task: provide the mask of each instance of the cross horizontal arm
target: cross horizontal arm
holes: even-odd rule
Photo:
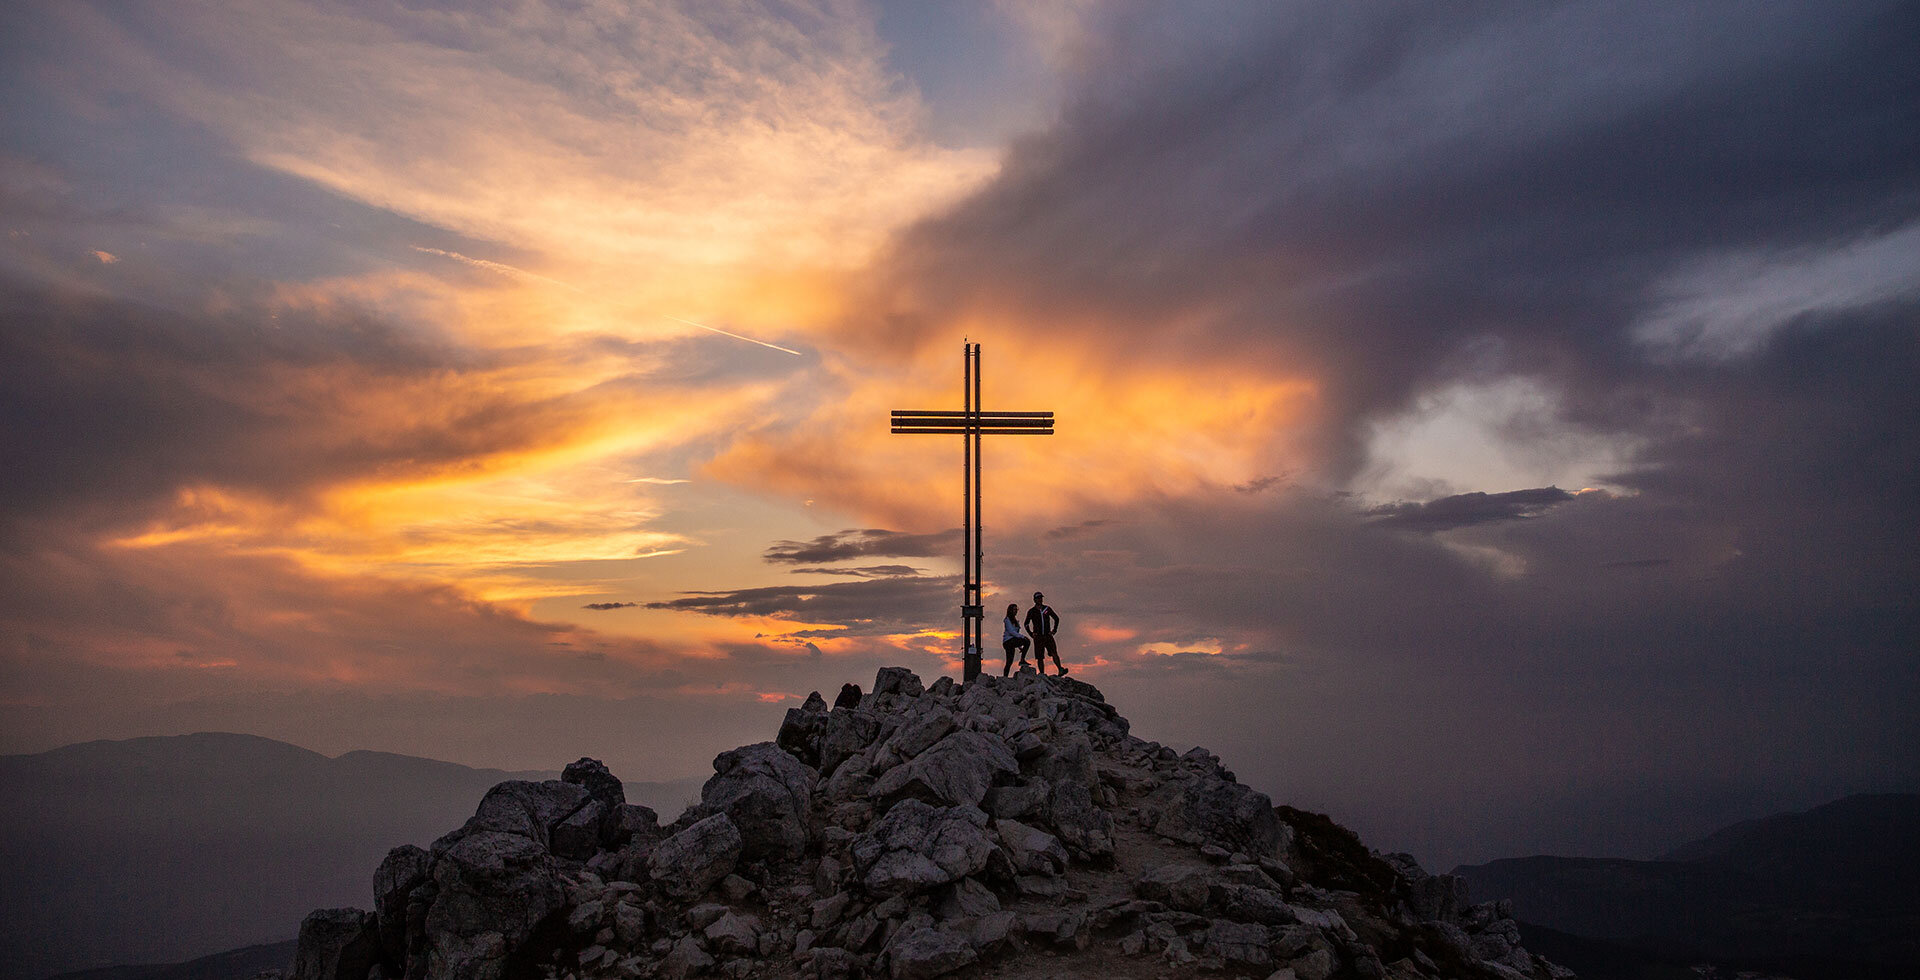
[[[894,426],[890,431],[895,434],[937,434],[950,435],[954,434],[1009,435],[1023,434],[1028,435],[1055,435],[1053,428],[1004,428],[982,427],[958,427],[948,428],[913,426]]]
[[[926,418],[914,416],[893,417],[891,424],[897,426],[918,426],[967,431],[984,427],[1007,428],[1046,428],[1055,425],[1052,419],[991,419],[979,420],[936,418]]]
[[[1016,412],[994,412],[980,411],[974,412],[934,410],[892,410],[891,415],[895,417],[904,417],[961,418],[974,417],[994,419],[1031,418],[1052,418],[1055,414],[1050,411]]]

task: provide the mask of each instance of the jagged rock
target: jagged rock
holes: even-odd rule
[[[622,946],[635,947],[639,945],[647,934],[647,920],[644,910],[634,905],[623,902],[614,905],[613,918],[613,926],[616,938]]]
[[[1157,833],[1176,840],[1240,850],[1256,856],[1276,856],[1287,838],[1270,799],[1264,794],[1221,779],[1191,778],[1166,782],[1140,804],[1149,826]]]
[[[891,694],[917,698],[925,692],[919,676],[905,667],[885,667],[878,670],[872,694],[876,697]]]
[[[853,974],[861,960],[856,954],[844,948],[832,947],[816,947],[811,952],[810,962],[814,975],[822,980],[843,980]]]
[[[851,904],[852,898],[850,894],[843,892],[813,903],[810,908],[810,925],[817,930],[825,930],[837,924]]]
[[[543,850],[551,849],[550,829],[568,818],[592,801],[584,787],[556,780],[537,782],[515,780],[497,784],[483,797],[473,817],[455,835],[494,832],[517,835],[535,842]]]
[[[1269,947],[1268,929],[1261,925],[1216,919],[1208,928],[1202,950],[1204,955],[1217,957],[1230,966],[1240,967],[1263,968],[1273,965],[1273,957]]]
[[[1067,851],[1053,835],[1014,820],[1002,819],[996,822],[996,830],[1001,842],[1008,851],[1014,869],[1017,873],[1050,876],[1062,873],[1065,869],[1068,859]]]
[[[686,936],[675,943],[663,959],[660,968],[660,975],[669,980],[681,980],[707,972],[714,966],[715,961],[701,946],[693,936]]]
[[[653,839],[661,835],[656,811],[643,805],[624,803],[616,807],[610,816],[611,834],[602,844],[606,849],[620,849],[636,838]]]
[[[1422,920],[1454,920],[1470,907],[1468,888],[1465,877],[1450,874],[1434,875],[1426,873],[1411,855],[1400,853],[1383,855],[1383,860],[1394,867],[1406,879],[1408,886],[1408,902],[1415,916]]]
[[[736,874],[728,874],[721,882],[718,887],[719,892],[730,902],[737,903],[743,901],[754,893],[758,889],[751,881]]]
[[[611,811],[626,802],[623,783],[599,760],[583,757],[563,768],[562,782],[581,786],[594,799],[600,801],[605,808]]]
[[[1024,913],[1016,917],[1016,926],[1030,938],[1054,945],[1071,945],[1077,948],[1084,948],[1090,943],[1091,935],[1085,928],[1085,916],[1081,912],[1066,910],[1044,910]]]
[[[937,706],[931,710],[920,714],[898,728],[885,744],[882,751],[901,761],[913,759],[956,728],[954,713],[945,708]]]
[[[938,805],[979,805],[997,777],[1017,775],[1019,767],[1005,743],[995,736],[975,731],[954,731],[911,760],[889,770],[875,781],[870,792],[877,800],[888,801],[909,797]]]
[[[1322,948],[1314,951],[1292,961],[1289,965],[1299,980],[1329,980],[1333,975],[1336,966],[1332,951]]]
[[[603,832],[603,818],[607,815],[601,802],[590,798],[578,809],[550,827],[548,833],[549,849],[556,856],[583,861],[592,858],[601,848],[603,837],[609,836]]]
[[[1040,812],[1050,794],[1051,786],[1045,780],[1038,777],[1030,777],[1025,785],[1011,786],[995,786],[990,788],[980,804],[988,813],[997,819],[1009,819],[1018,820]]]
[[[978,958],[971,943],[965,939],[932,927],[923,927],[906,934],[889,947],[890,976],[895,980],[928,980],[951,973],[974,962]]]
[[[852,708],[836,708],[828,716],[819,744],[819,772],[824,775],[834,774],[846,759],[859,753],[878,738],[880,731],[879,721],[870,713]]]
[[[818,774],[773,743],[763,742],[722,753],[713,760],[716,773],[702,788],[702,809],[708,813],[726,813],[744,840],[744,856],[750,859],[770,858],[791,859],[804,854],[810,837],[807,819]]]
[[[463,978],[495,980],[504,974],[507,957],[524,943],[548,916],[562,908],[564,899],[549,852],[527,836],[497,831],[467,833],[443,848],[436,842],[432,872],[437,893],[424,922],[429,941],[428,980]]]
[[[933,905],[935,916],[942,921],[983,916],[1001,911],[1001,903],[991,890],[974,878],[964,878],[940,889]]]
[[[726,814],[720,813],[697,822],[678,833],[661,841],[648,858],[648,869],[652,879],[670,896],[683,901],[697,897],[732,872],[743,850],[744,842],[740,831]]]
[[[811,693],[801,707],[788,709],[775,741],[777,745],[809,766],[819,766],[819,740],[825,729],[828,717],[827,706],[818,691]]]
[[[1034,774],[1047,780],[1051,788],[1045,807],[1047,821],[1072,854],[1083,859],[1097,860],[1109,857],[1113,854],[1112,817],[1094,801],[1096,778],[1091,741],[1082,733],[1069,733],[1060,737],[1030,764]]]
[[[605,911],[604,902],[594,900],[576,906],[569,912],[567,922],[569,930],[576,935],[590,936],[597,932]]]
[[[392,848],[374,875],[375,916],[377,920],[382,962],[390,974],[397,976],[405,974],[408,957],[408,935],[420,931],[425,905],[409,915],[409,899],[417,889],[431,881],[431,858],[426,850],[410,844]]]
[[[705,928],[703,932],[710,949],[737,955],[753,953],[757,948],[759,940],[759,929],[756,921],[749,917],[739,915],[729,910]]]
[[[374,914],[353,907],[315,910],[305,918],[300,926],[291,980],[363,980],[380,958],[381,945]]]
[[[936,808],[916,800],[906,800],[892,808],[871,830],[855,838],[849,849],[864,887],[873,894],[892,895],[924,891],[983,871],[994,848],[984,831],[988,817],[972,805]]]
[[[1199,912],[1206,909],[1216,877],[1208,869],[1196,866],[1164,865],[1149,870],[1137,878],[1135,885],[1136,893],[1142,898],[1164,903],[1169,907],[1188,912]]]

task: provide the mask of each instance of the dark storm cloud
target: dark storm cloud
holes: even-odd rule
[[[916,534],[880,529],[848,529],[834,534],[822,535],[807,542],[780,541],[768,548],[762,557],[770,563],[809,564],[867,557],[929,557],[951,554],[959,542],[957,531]]]
[[[459,457],[501,427],[490,406],[478,406],[469,430],[418,431],[391,445],[363,439],[333,440],[324,431],[359,389],[426,378],[445,367],[445,356],[366,318],[256,308],[192,315],[145,304],[0,281],[0,316],[9,326],[0,336],[0,450],[13,470],[0,492],[0,506],[13,515],[101,499],[134,505],[200,479],[242,488],[295,493],[308,482],[411,459]]]
[[[845,568],[811,567],[797,568],[790,570],[795,574],[816,574],[860,578],[889,578],[922,574],[922,570],[911,566],[895,564],[888,564]]]
[[[917,632],[930,623],[942,621],[958,585],[956,578],[906,576],[809,586],[778,586],[707,592],[688,592],[675,599],[647,603],[648,608],[693,612],[725,617],[762,616],[844,625],[848,629],[820,635],[867,635]]]
[[[1431,532],[1486,523],[1535,517],[1556,505],[1572,499],[1574,495],[1555,486],[1495,493],[1473,492],[1445,497],[1423,503],[1402,503],[1374,508],[1370,512],[1374,526]]]
[[[1676,264],[1727,250],[1817,249],[1912,221],[1920,212],[1920,74],[1920,9],[1911,4],[1617,4],[1571,6],[1326,4],[1233,7],[1197,39],[1196,18],[1151,4],[1118,7],[1085,58],[1084,77],[1056,127],[1016,145],[995,184],[903,238],[890,271],[896,315],[932,319],[971,309],[1010,310],[1056,322],[1098,322],[1104,351],[1149,346],[1173,361],[1225,358],[1306,370],[1323,384],[1325,447],[1348,467],[1361,463],[1362,420],[1398,410],[1417,392],[1479,369],[1543,376],[1572,387],[1606,389],[1643,371],[1630,332]],[[1634,425],[1630,406],[1590,396],[1571,409],[1569,421],[1613,432]],[[1176,316],[1183,327],[1177,348],[1154,340]]]
[[[1107,525],[1110,521],[1099,519],[1092,519],[1075,524],[1052,528],[1045,532],[1043,536],[1046,540],[1062,541],[1084,536],[1091,532]]]

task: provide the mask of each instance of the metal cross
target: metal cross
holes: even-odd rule
[[[964,458],[963,483],[963,599],[961,610],[963,625],[963,683],[972,681],[979,675],[984,637],[984,599],[981,568],[984,555],[981,514],[981,436],[986,435],[1053,435],[1053,412],[986,412],[981,410],[980,344],[964,344],[963,411],[939,411],[895,410],[890,414],[893,434],[959,434],[963,436]]]

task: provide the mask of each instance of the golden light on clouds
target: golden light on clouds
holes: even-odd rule
[[[1317,406],[1317,387],[1308,379],[1276,377],[1260,366],[1202,365],[1198,371],[1172,370],[1163,362],[1121,360],[1087,347],[1087,335],[1065,334],[1025,343],[1011,330],[985,344],[985,408],[1055,411],[1058,433],[1050,437],[987,437],[983,451],[995,519],[1005,525],[1056,521],[1140,497],[1239,484],[1295,466],[1304,451],[1296,441]],[[706,468],[708,476],[788,495],[829,502],[870,522],[926,530],[952,524],[957,501],[959,442],[947,436],[891,436],[886,419],[894,408],[959,409],[959,344],[950,350],[923,349],[897,382],[872,376],[885,368],[836,360],[833,397],[823,398],[809,415],[741,437]]]
[[[617,311],[634,307],[697,319],[748,313],[743,284],[855,268],[898,226],[980,184],[996,167],[991,151],[942,149],[917,135],[925,109],[891,67],[868,12],[835,5],[786,17],[663,3],[558,9],[536,4],[457,12],[267,0],[257,4],[169,4],[168,18],[205,47],[207,63],[172,63],[104,18],[89,26],[111,44],[116,69],[179,112],[226,136],[250,159],[358,200],[479,240],[504,243],[526,257],[508,262],[430,241],[413,244],[429,254],[578,294],[562,300]],[[626,333],[644,336],[684,331],[628,318]],[[607,329],[606,318],[585,311],[592,329]]]
[[[1109,349],[1101,322],[1041,324],[939,309],[908,337],[891,335],[871,281],[892,234],[945,207],[996,173],[996,152],[945,148],[925,139],[919,94],[890,65],[869,11],[829,4],[796,24],[779,16],[654,3],[561,12],[536,4],[464,13],[267,0],[242,7],[196,2],[168,6],[168,30],[193,38],[205,58],[167,59],[150,39],[79,7],[63,15],[96,34],[115,77],[231,143],[244,158],[419,225],[371,245],[364,266],[271,281],[269,330],[308,318],[392,324],[404,340],[397,366],[295,361],[239,381],[204,371],[193,383],[280,421],[287,478],[252,487],[196,480],[108,539],[109,550],[146,566],[270,568],[353,607],[386,608],[382,594],[506,621],[536,640],[541,657],[450,681],[403,655],[353,654],[346,640],[265,670],[334,682],[523,689],[578,683],[546,646],[635,638],[676,645],[673,657],[715,657],[736,644],[850,655],[897,648],[942,656],[955,638],[945,624],[880,636],[793,616],[708,616],[645,607],[688,590],[790,583],[757,554],[796,524],[822,532],[853,525],[935,531],[953,524],[958,447],[949,439],[889,436],[891,408],[959,408],[957,350],[962,334],[986,344],[988,408],[1053,409],[1061,434],[1045,440],[991,439],[985,453],[995,526],[1032,528],[1146,497],[1246,482],[1290,466],[1318,395],[1310,379],[1215,358]],[[262,613],[258,629],[374,636],[315,611]],[[773,517],[697,513],[719,488],[761,500]],[[152,664],[234,660],[154,650]],[[210,302],[237,316],[246,300],[217,294]],[[729,538],[757,518],[762,537]]]

